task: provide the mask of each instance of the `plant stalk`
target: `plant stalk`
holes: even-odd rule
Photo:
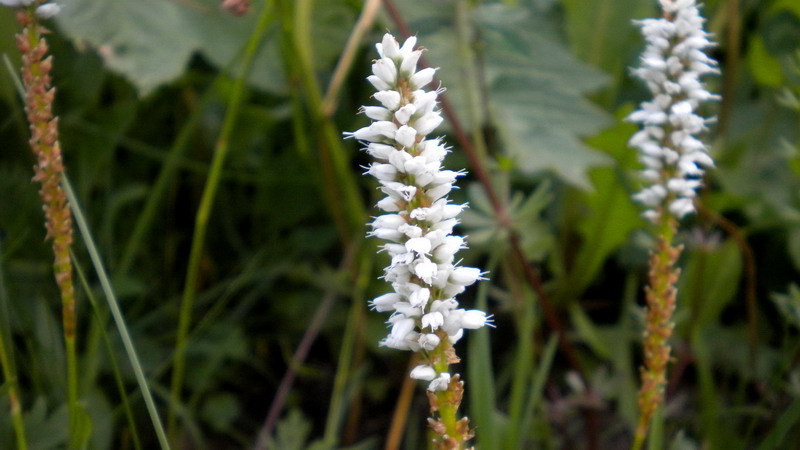
[[[23,29],[16,37],[17,46],[22,54],[22,76],[25,98],[25,109],[31,132],[30,146],[37,158],[34,180],[41,184],[40,194],[46,218],[47,239],[52,240],[54,259],[53,267],[55,278],[61,295],[63,332],[65,341],[67,372],[67,393],[69,413],[70,447],[81,446],[79,419],[76,337],[76,304],[74,292],[70,251],[72,240],[72,219],[67,198],[60,183],[64,168],[58,133],[58,119],[54,117],[52,111],[55,93],[51,80],[52,59],[48,54],[48,44],[42,35],[48,32],[39,22],[35,10],[40,2],[33,2],[29,7],[17,10],[16,19]]]
[[[677,223],[674,217],[663,208],[661,212],[657,230],[657,246],[650,256],[649,284],[646,290],[647,312],[644,336],[644,348],[645,364],[641,372],[642,385],[638,397],[640,412],[633,446],[634,450],[641,449],[646,439],[654,413],[663,404],[666,381],[666,368],[670,358],[671,347],[668,342],[674,327],[672,316],[674,311],[677,292],[676,284],[681,271],[674,266],[682,250],[681,246],[672,247],[672,242],[676,233]]]
[[[215,149],[210,171],[196,216],[187,272],[180,309],[170,393],[170,400],[167,423],[168,432],[172,442],[176,442],[177,437],[176,420],[176,407],[180,404],[185,370],[185,356],[194,300],[197,292],[200,266],[209,219],[222,172],[229,149],[229,141],[235,127],[244,95],[246,78],[252,67],[257,52],[271,22],[271,0],[265,0],[255,29],[248,42],[242,64],[242,69],[231,92],[230,102]]]

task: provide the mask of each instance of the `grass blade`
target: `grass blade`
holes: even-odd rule
[[[106,272],[90,231],[85,217],[82,212],[71,184],[66,176],[63,176],[62,183],[74,216],[76,223],[96,272],[110,309],[145,402],[149,414],[162,449],[170,449],[165,432],[132,340],[129,333],[108,276]]]
[[[475,330],[469,335],[467,354],[467,367],[468,377],[466,381],[470,386],[470,412],[475,421],[471,425],[479,430],[476,434],[477,440],[476,447],[491,449],[500,448],[498,444],[499,436],[497,432],[495,417],[496,412],[494,375],[492,367],[490,337],[490,330],[487,326],[480,329]],[[476,309],[487,311],[489,282],[487,281],[479,284],[477,295]],[[497,257],[493,256],[487,267],[490,273],[497,267]]]
[[[105,344],[109,357],[116,385],[118,389],[128,423],[131,429],[131,436],[133,441],[134,449],[139,450],[142,448],[139,436],[138,431],[128,397],[124,385],[119,367],[107,332],[105,326],[100,326],[100,332]],[[105,319],[100,316],[100,309],[81,265],[73,251],[73,261],[76,272],[83,287],[89,301],[94,311],[96,320],[100,323],[105,323]]]
[[[18,450],[24,450],[28,449],[24,423],[22,415],[20,396],[18,390],[17,374],[10,329],[10,320],[7,306],[9,297],[5,287],[5,282],[2,264],[2,252],[0,252],[0,366],[7,388],[10,406],[10,413],[16,437],[17,447]]]

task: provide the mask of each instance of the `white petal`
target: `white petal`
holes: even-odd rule
[[[434,68],[427,68],[418,72],[412,76],[409,80],[412,89],[415,90],[419,89],[430,83],[433,79],[436,69]]]
[[[432,380],[436,377],[436,373],[432,366],[424,365],[417,365],[410,373],[410,377],[413,379],[428,381]]]
[[[434,379],[429,385],[428,390],[434,392],[441,391],[445,391],[448,389],[451,377],[449,373],[445,372],[440,374],[438,378]]]
[[[481,278],[482,280],[482,273],[479,268],[467,267],[459,267],[454,269],[450,276],[449,281],[451,283],[462,286],[467,286],[471,285]]]
[[[413,128],[407,125],[402,125],[397,131],[394,138],[400,145],[407,148],[411,148],[416,143],[417,131]]]
[[[399,92],[394,90],[380,90],[374,94],[373,97],[380,102],[386,108],[393,111],[399,108],[401,100],[401,96]]]

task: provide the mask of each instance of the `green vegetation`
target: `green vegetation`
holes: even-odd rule
[[[365,234],[379,196],[374,179],[360,176],[369,158],[341,134],[368,125],[356,111],[375,90],[364,80],[382,33],[415,34],[446,90],[445,139],[453,147],[445,165],[469,171],[452,198],[470,205],[459,228],[471,246],[459,254],[468,265],[489,270],[489,278],[458,297],[464,306],[493,313],[497,328],[469,332],[458,346],[466,393],[461,410],[477,430],[476,448],[628,448],[636,426],[647,255],[655,242],[630,195],[640,190],[636,153],[626,142],[638,127],[623,120],[649,93],[630,73],[644,44],[632,20],[656,15],[655,0],[388,0],[373,18],[362,0],[251,0],[251,11],[239,17],[223,10],[218,0],[64,0],[61,13],[48,23],[59,129],[75,223],[73,251],[77,305],[77,387],[69,386],[60,297],[33,173],[28,127],[18,86],[20,59],[13,36],[20,30],[11,8],[0,10],[0,133],[0,449],[23,448],[44,449],[80,446],[70,434],[70,409],[80,411],[80,431],[92,449],[157,448],[169,438],[173,448],[365,449],[425,447],[428,410],[423,384],[408,380],[409,354],[377,346],[386,332],[385,315],[368,312],[367,302],[388,289],[379,277],[389,260]],[[706,1],[702,9],[718,47],[710,49],[723,74],[705,81],[724,98],[701,112],[718,118],[705,138],[718,167],[707,172],[697,214],[681,221],[676,240],[684,245],[665,407],[656,412],[649,448],[788,448],[800,439],[800,11],[797,0]],[[79,407],[69,404],[69,390],[76,388]]]

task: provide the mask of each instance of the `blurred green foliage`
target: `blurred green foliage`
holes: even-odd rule
[[[630,195],[638,190],[636,156],[625,144],[636,128],[623,119],[648,94],[628,72],[643,44],[631,20],[654,15],[656,3],[627,0],[444,0],[420,2],[399,0],[392,2],[422,44],[470,138],[486,151],[481,156],[529,261],[535,264],[588,380],[587,387],[556,343],[535,293],[511,253],[508,230],[501,227],[483,187],[468,175],[454,196],[472,206],[460,226],[472,246],[461,254],[472,264],[491,269],[490,280],[463,295],[465,305],[483,305],[496,316],[497,328],[471,334],[458,347],[468,388],[464,409],[474,420],[480,448],[582,448],[592,441],[602,448],[626,448],[635,423],[646,257],[651,241]],[[357,48],[332,115],[323,114],[308,81],[326,89],[363,5],[358,0],[275,0],[273,22],[251,72],[209,225],[187,355],[187,385],[178,414],[185,448],[250,448],[256,442],[283,375],[291,367],[298,375],[267,448],[379,448],[384,444],[408,365],[407,354],[376,347],[386,329],[383,315],[366,312],[366,300],[387,290],[379,276],[386,256],[373,258],[375,242],[359,240],[366,228],[351,226],[361,215],[338,192],[356,182],[358,199],[370,215],[377,196],[373,181],[358,176],[367,160],[353,141],[340,142],[340,133],[365,125],[357,106],[371,102],[365,77],[374,53],[370,43],[397,26],[383,10]],[[703,9],[718,46],[713,51],[723,74],[707,83],[725,98],[704,112],[718,117],[707,140],[717,162],[701,195],[702,213],[683,222],[679,239],[685,245],[667,402],[660,436],[663,448],[785,448],[800,440],[800,92],[800,5],[794,0],[708,1]],[[158,404],[166,410],[177,317],[196,211],[242,56],[262,2],[242,18],[226,14],[215,0],[66,0],[50,34],[61,136],[69,173],[104,259]],[[32,170],[24,112],[10,72],[0,73],[0,329],[13,351],[31,449],[61,448],[68,439],[64,359],[58,299]],[[154,448],[156,440],[127,359],[103,301],[93,312],[84,290],[79,294],[81,398],[92,424],[91,448]],[[402,448],[419,449],[425,441],[426,400],[419,387],[412,401]],[[307,359],[298,366],[289,362],[313,316],[327,296],[335,299]],[[0,52],[18,66],[13,11],[0,8]],[[450,124],[446,124],[450,168],[471,170]],[[0,448],[14,448],[10,417],[0,413]],[[126,419],[113,363],[117,363],[135,426]],[[82,267],[91,267],[82,241],[76,238],[75,252]],[[2,411],[8,406],[8,379],[0,387]],[[89,288],[100,299],[103,294],[90,270]],[[312,5],[309,24],[297,11]],[[346,160],[337,162],[336,146],[346,151]]]

